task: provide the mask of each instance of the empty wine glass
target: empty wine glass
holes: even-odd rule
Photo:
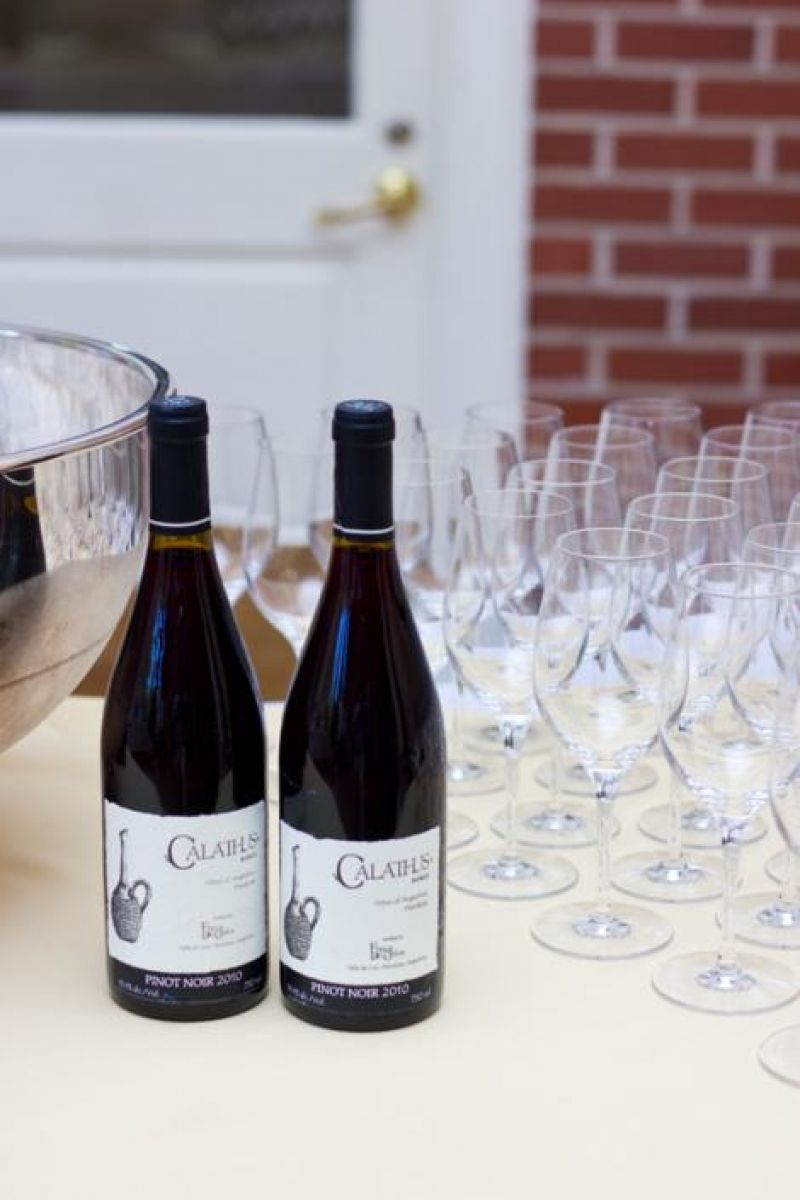
[[[737,955],[733,918],[733,902],[739,879],[740,845],[736,831],[768,801],[777,749],[781,740],[781,706],[795,675],[800,623],[800,578],[785,570],[746,563],[719,563],[691,568],[683,577],[664,678],[661,739],[670,767],[714,814],[723,850],[724,885],[720,952],[687,953],[664,963],[654,974],[654,986],[666,998],[689,1007],[720,1013],[754,1012],[785,1003],[800,991],[792,972],[780,963],[752,955]]]
[[[563,410],[556,406],[534,401],[530,401],[522,405],[495,403],[478,404],[467,408],[466,429],[470,435],[477,430],[489,428],[502,431],[513,438],[518,459],[539,458],[547,454],[551,437],[563,424]]]
[[[275,490],[274,470],[270,445],[261,412],[255,408],[209,402],[209,483],[214,549],[228,600],[234,606],[247,588],[243,555],[244,531],[252,521],[257,487],[264,494]],[[270,519],[263,525],[258,543],[262,566],[271,551],[274,536],[275,512],[273,503]]]
[[[658,730],[658,704],[663,660],[674,604],[674,577],[668,541],[660,534],[616,527],[575,530],[559,538],[547,577],[537,633],[534,673],[536,702],[552,730],[583,767],[594,785],[598,810],[598,887],[595,901],[564,905],[545,912],[532,929],[533,936],[547,947],[572,955],[602,959],[632,957],[655,950],[670,940],[673,931],[661,917],[644,909],[610,901],[609,853],[612,805],[623,776],[654,744]]]
[[[659,533],[669,542],[678,581],[690,567],[710,562],[727,561],[741,553],[742,535],[738,506],[729,499],[695,492],[677,493],[663,492],[637,498],[628,506],[627,527]],[[683,845],[683,788],[673,772],[670,781],[671,828],[665,852],[635,852],[618,859],[612,868],[612,881],[619,890],[641,897],[673,902],[706,899],[720,894],[722,887],[721,870],[712,858],[688,854]]]
[[[701,447],[701,455],[724,456],[760,463],[767,468],[770,494],[774,519],[783,521],[787,518],[792,499],[800,487],[800,458],[797,433],[792,428],[776,425],[741,424],[721,426],[710,430],[704,435]]]
[[[466,473],[471,491],[502,488],[518,457],[513,437],[506,432],[478,424],[465,430],[451,427],[428,427],[426,433],[431,456],[444,460],[454,468]],[[448,763],[447,767],[448,789],[455,795],[474,795],[500,791],[503,787],[502,772],[497,769],[496,762],[487,765],[485,751],[482,760],[468,751],[462,732],[462,714],[464,706],[464,684],[458,672],[452,671],[457,696],[449,707],[450,725],[448,732]],[[481,728],[481,739],[491,741],[493,751],[500,747],[499,732],[494,724]]]
[[[784,724],[788,736],[784,738],[782,752],[778,755],[774,770],[770,797],[777,823],[794,859],[800,858],[800,771],[798,767],[798,749],[800,742],[797,703],[800,692],[800,680],[790,678]],[[774,1032],[760,1045],[759,1058],[764,1067],[779,1078],[800,1086],[800,1024]],[[793,666],[797,670],[796,656]]]
[[[477,850],[451,860],[447,878],[456,887],[474,894],[502,899],[530,899],[562,891],[574,883],[578,874],[568,861],[556,856],[521,851],[515,840],[514,810],[518,796],[520,751],[534,714],[532,667],[534,639],[548,558],[559,534],[572,526],[571,507],[565,498],[545,492],[505,489],[468,495],[461,508],[455,552],[445,602],[445,640],[453,662],[468,688],[491,710],[503,734],[511,815],[503,850]]]
[[[800,948],[800,853],[792,836],[791,812],[789,803],[795,798],[792,792],[779,806],[772,800],[778,826],[789,848],[770,860],[779,872],[780,894],[745,894],[734,902],[734,923],[737,936],[750,942],[775,948]],[[742,556],[745,562],[781,567],[800,575],[800,524],[774,523],[754,528],[747,536]]]
[[[443,628],[444,598],[451,561],[460,504],[469,487],[469,480],[465,471],[442,458],[404,459],[401,455],[396,462],[394,476],[394,504],[397,553],[408,598],[430,669],[444,706],[443,686],[449,663]],[[476,822],[463,813],[449,811],[447,823],[447,849],[456,849],[476,839],[479,832]]]
[[[549,459],[581,459],[610,466],[614,470],[616,487],[623,513],[634,497],[653,492],[655,488],[657,469],[654,436],[646,429],[608,422],[605,426],[597,424],[569,426],[555,432],[552,437],[548,454]]]
[[[610,424],[620,424],[648,430],[654,438],[654,452],[659,465],[675,457],[696,454],[699,449],[702,431],[702,414],[698,405],[672,397],[646,398],[621,399],[607,404],[602,410],[600,423],[604,427]]]
[[[738,505],[745,534],[751,527],[774,520],[769,485],[769,474],[765,465],[740,458],[705,455],[672,459],[660,467],[656,490],[672,492],[694,491],[721,496],[732,500]]]
[[[745,425],[774,425],[787,427],[800,434],[800,400],[776,400],[766,402],[750,407],[747,412],[745,420]]]
[[[325,572],[320,560],[325,556],[332,526],[333,492],[333,456],[330,451],[308,450],[305,443],[278,437],[272,442],[277,483],[277,500],[260,478],[256,493],[253,518],[245,534],[245,570],[249,593],[262,614],[289,642],[297,659],[299,656],[321,592]],[[278,512],[272,522],[277,528],[269,556],[264,560],[262,545],[263,530],[269,522],[271,506],[276,505]]]
[[[550,755],[540,764],[535,773],[535,781],[547,789],[547,798],[518,805],[516,837],[524,844],[552,846],[557,845],[583,846],[593,844],[597,836],[595,814],[591,805],[580,801],[581,796],[592,797],[591,785],[579,764],[568,762],[561,743],[550,735]],[[617,526],[621,520],[621,509],[614,470],[608,465],[590,460],[549,457],[545,460],[531,460],[520,463],[509,474],[508,486],[529,486],[545,488],[567,498],[572,505],[575,526]],[[492,817],[491,828],[502,837],[508,816],[505,810]],[[641,768],[650,774],[634,784],[636,791],[654,781],[656,775],[644,764]],[[612,828],[617,832],[616,821]]]

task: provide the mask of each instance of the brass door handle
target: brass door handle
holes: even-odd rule
[[[408,171],[400,167],[388,167],[381,172],[376,181],[371,198],[363,203],[345,207],[326,207],[318,210],[314,218],[319,226],[327,227],[356,222],[377,217],[382,218],[394,224],[400,224],[409,218],[419,207],[421,196],[419,184]]]

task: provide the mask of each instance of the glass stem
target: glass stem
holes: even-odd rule
[[[456,673],[456,695],[455,702],[452,706],[450,733],[450,745],[448,751],[448,760],[453,764],[462,762],[464,758],[461,731],[461,713],[464,691],[464,684]]]
[[[516,829],[520,771],[520,747],[523,736],[510,722],[504,721],[501,726],[505,756],[508,797],[507,825],[504,849],[504,858],[515,861],[518,857]]]
[[[736,950],[733,905],[738,885],[740,849],[739,843],[734,839],[732,830],[723,829],[722,838],[723,873],[723,898],[721,918],[722,935],[717,965],[720,970],[734,974],[738,968]]]
[[[683,812],[682,802],[684,793],[683,788],[672,771],[670,774],[669,821],[667,843],[666,862],[673,864],[681,864],[683,860],[682,820]]]
[[[788,856],[787,870],[780,891],[779,899],[781,904],[791,907],[800,907],[800,853],[795,849],[790,847],[787,852]]]
[[[552,741],[552,777],[550,793],[550,802],[549,809],[552,814],[562,813],[563,807],[562,797],[564,774],[566,767],[565,758],[560,740],[554,737]]]
[[[611,869],[610,858],[612,813],[614,790],[609,783],[603,782],[598,785],[596,793],[597,807],[597,835],[598,857],[597,890],[595,908],[600,915],[609,915],[611,906]]]

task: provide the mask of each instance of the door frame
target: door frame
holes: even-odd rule
[[[430,374],[432,392],[428,412],[441,423],[458,420],[468,405],[483,402],[523,404],[528,215],[529,141],[533,119],[531,43],[535,7],[526,0],[436,0],[440,19],[437,53],[439,98],[433,109],[440,114],[437,151],[432,157],[438,177],[430,181],[438,227],[433,241],[437,249],[431,292],[433,305]]]

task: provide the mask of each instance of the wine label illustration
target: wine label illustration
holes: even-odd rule
[[[118,937],[129,943],[137,942],[141,932],[144,911],[148,906],[152,897],[152,887],[145,879],[138,879],[131,885],[128,881],[127,846],[129,830],[125,828],[119,831],[120,852],[119,857],[119,879],[111,895],[110,906],[111,919]]]
[[[312,936],[321,914],[321,905],[315,897],[309,896],[300,901],[299,896],[298,863],[299,845],[295,844],[292,848],[292,893],[284,911],[284,934],[287,950],[292,957],[299,960],[306,960],[311,948]]]

